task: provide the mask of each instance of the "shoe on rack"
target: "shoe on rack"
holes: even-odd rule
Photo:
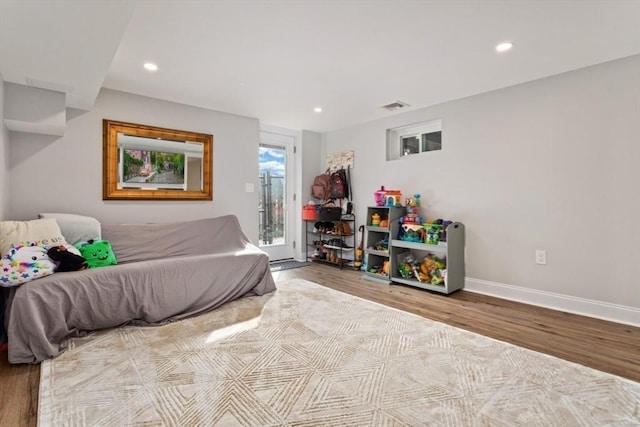
[[[337,246],[335,244],[336,239],[329,239],[329,240],[325,242],[324,247],[327,248],[336,248]]]
[[[350,226],[348,222],[340,222],[338,225],[339,234],[344,236],[348,236],[352,234],[352,231]]]
[[[331,239],[327,242],[327,246],[333,248],[338,248],[352,249],[352,246],[347,245],[343,240],[338,238],[333,238],[335,239]]]

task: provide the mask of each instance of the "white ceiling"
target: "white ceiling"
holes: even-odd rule
[[[398,0],[198,1],[52,0],[0,0],[0,73],[5,81],[28,84],[66,92],[68,107],[90,109],[101,86],[162,99],[258,118],[265,124],[289,128],[328,131],[394,114],[380,107],[398,99],[411,105],[406,111],[480,93],[640,53],[640,0],[501,1],[473,0],[440,1]],[[505,54],[495,54],[494,46],[505,39],[515,42],[515,49]],[[144,61],[154,61],[160,69],[152,74],[141,68]],[[319,115],[312,111],[317,105],[325,110]]]

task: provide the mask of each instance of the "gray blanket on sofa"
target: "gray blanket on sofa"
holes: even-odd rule
[[[57,273],[28,283],[12,290],[9,298],[5,320],[9,342],[9,362],[14,363],[36,363],[64,352],[66,339],[94,330],[127,324],[156,325],[178,320],[211,310],[229,301],[243,296],[264,294],[275,290],[275,284],[270,271],[268,255],[248,241],[234,215],[203,220],[165,224],[119,224],[102,226],[103,239],[110,242],[118,260],[118,265],[74,272]]]

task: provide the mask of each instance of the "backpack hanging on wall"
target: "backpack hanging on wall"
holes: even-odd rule
[[[323,200],[327,200],[331,198],[331,176],[329,173],[329,169],[323,174],[319,175],[314,178],[313,184],[311,188],[311,193],[312,197]]]
[[[341,199],[349,197],[349,188],[346,174],[345,170],[342,168],[331,174],[331,189],[330,193],[332,199]]]

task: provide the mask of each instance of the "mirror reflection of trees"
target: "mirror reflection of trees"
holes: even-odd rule
[[[124,181],[128,181],[131,177],[139,176],[139,172],[141,169],[143,164],[142,160],[135,157],[130,154],[129,151],[125,151],[124,154],[123,165],[123,169]]]
[[[123,163],[123,182],[129,182],[170,183],[179,184],[184,182],[185,166],[185,155],[178,153],[168,153],[152,151],[138,150],[124,150]]]

